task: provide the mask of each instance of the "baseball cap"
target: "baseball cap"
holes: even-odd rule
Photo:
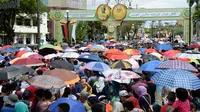
[[[129,95],[127,91],[126,90],[122,90],[120,91],[119,92],[119,96],[128,96]]]

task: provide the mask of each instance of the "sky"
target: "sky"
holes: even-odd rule
[[[135,8],[136,6],[136,4],[138,4],[138,8],[183,8],[188,7],[187,0],[132,0],[132,7]],[[107,3],[105,1],[107,0],[87,0],[87,8],[90,9],[95,9],[99,6],[98,5]],[[115,0],[110,0],[110,4],[109,4],[111,7],[115,5],[116,4]],[[128,1],[130,0],[119,0],[122,1],[121,3],[128,5]]]

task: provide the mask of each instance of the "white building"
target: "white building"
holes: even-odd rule
[[[24,19],[16,17],[16,20],[14,26],[15,37],[14,38],[14,43],[17,43],[31,45],[35,45],[39,43],[40,42],[41,44],[45,44],[46,42],[46,36],[48,33],[47,23],[48,19],[47,20],[48,14],[46,13],[42,13],[44,14],[40,15],[41,19],[40,28],[40,39],[38,38],[37,33],[37,19],[33,20],[29,18],[22,18]]]

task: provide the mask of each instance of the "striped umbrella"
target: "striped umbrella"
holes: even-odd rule
[[[168,60],[162,63],[158,66],[155,68],[162,69],[181,69],[190,71],[194,72],[198,72],[198,70],[190,64],[190,63],[179,60]]]
[[[83,68],[94,71],[102,72],[111,68],[106,64],[102,62],[90,62],[86,64]]]
[[[118,69],[116,68],[127,69],[131,69],[132,67],[131,63],[130,63],[126,61],[118,61],[114,62],[111,66],[112,69]]]
[[[152,81],[153,79],[154,83],[159,85],[168,87],[173,88],[183,88],[187,89],[194,90],[200,89],[200,79],[199,79],[192,73],[188,71],[184,70],[170,69],[172,70],[167,70],[161,71],[157,73],[152,76]]]

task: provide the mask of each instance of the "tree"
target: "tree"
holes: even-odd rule
[[[13,40],[14,35],[15,35],[13,27],[15,22],[16,16],[18,16],[20,18],[28,17],[34,19],[32,18],[36,18],[36,14],[37,10],[36,0],[20,0],[20,1],[16,6],[5,8],[1,8],[0,11],[0,16],[1,14],[0,21],[0,30],[1,34],[2,32],[6,34],[5,42],[6,44],[10,44]],[[17,0],[0,0],[0,4],[7,4],[11,2],[15,1]],[[45,11],[45,6],[40,1],[40,11],[41,13]],[[11,5],[13,4],[8,4]]]

